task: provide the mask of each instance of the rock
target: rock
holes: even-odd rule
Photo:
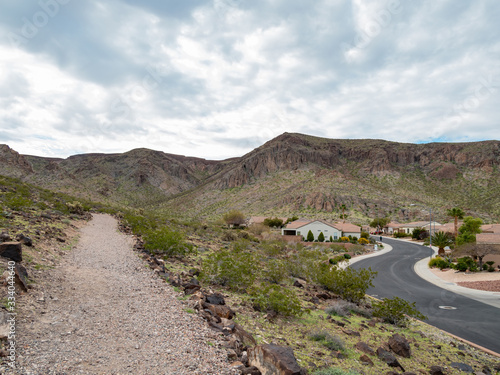
[[[253,336],[244,329],[239,325],[237,324],[236,323],[233,332],[234,336],[243,344],[243,346],[247,348],[250,347],[257,345],[257,343]]]
[[[399,362],[396,357],[389,352],[384,349],[380,347],[379,347],[376,352],[379,358],[387,364],[388,366],[393,367],[399,367],[403,372],[405,371],[401,364]]]
[[[437,366],[431,366],[429,373],[431,375],[445,375],[444,370],[444,368],[436,365]]]
[[[294,287],[303,288],[304,288],[304,285],[301,283],[296,279],[293,284]]]
[[[214,293],[206,296],[206,301],[211,304],[216,305],[225,305],[225,301],[223,295],[219,293]]]
[[[15,264],[15,275],[16,283],[26,292],[28,289],[28,285],[27,278],[28,280],[28,275],[27,271],[25,267],[19,264]]]
[[[473,368],[469,365],[462,363],[456,362],[452,362],[451,365],[452,368],[458,369],[463,372],[469,373],[473,373],[474,372]]]
[[[192,269],[191,269],[188,271],[191,276],[196,276],[196,277],[200,275],[200,270],[194,268]]]
[[[482,371],[481,373],[485,375],[492,375],[492,373],[489,367],[485,365],[485,367],[484,365],[481,371]]]
[[[304,375],[307,373],[298,364],[291,348],[277,345],[263,344],[248,350],[249,364],[258,368],[262,375]]]
[[[198,280],[193,278],[190,282],[183,284],[184,293],[187,295],[190,295],[196,292],[201,289]]]
[[[365,354],[364,354],[360,356],[360,360],[363,365],[367,365],[372,366],[374,365],[373,361]]]
[[[7,339],[10,331],[10,326],[8,322],[9,316],[8,318],[8,313],[2,309],[0,309],[0,340],[4,340]]]
[[[12,240],[9,234],[4,232],[0,233],[0,243],[3,242],[8,242]]]
[[[410,345],[407,339],[398,334],[395,334],[389,339],[388,344],[391,350],[396,354],[405,358],[410,358],[411,356],[411,350]]]
[[[341,330],[347,335],[351,336],[355,336],[359,337],[361,336],[359,332],[353,330],[343,329]]]
[[[241,372],[242,375],[262,375],[262,374],[258,368],[254,366],[250,366],[252,367],[247,367],[242,369]]]
[[[208,310],[213,314],[221,318],[232,319],[235,315],[234,311],[229,308],[228,306],[222,305],[215,305],[208,303],[204,303],[202,304],[203,308]]]
[[[363,342],[359,342],[355,344],[355,348],[360,351],[367,354],[371,355],[375,355],[375,353],[374,351],[367,343]]]
[[[29,247],[32,247],[33,245],[32,239],[29,237],[24,235],[24,234],[20,234],[16,236],[16,240]]]
[[[22,260],[22,246],[20,242],[3,242],[5,243],[0,243],[0,256],[10,259],[16,262],[21,262]]]
[[[494,366],[494,370],[498,372],[500,372],[500,362],[498,363]]]
[[[56,239],[58,242],[65,243],[66,241],[64,238],[60,237],[56,237]]]

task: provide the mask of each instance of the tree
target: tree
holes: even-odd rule
[[[456,208],[448,209],[447,211],[447,215],[454,218],[454,234],[456,238],[458,235],[458,220],[464,218],[465,213],[462,209],[455,207]]]
[[[283,220],[276,217],[274,218],[266,218],[263,223],[264,223],[264,225],[271,227],[279,228],[283,226]]]
[[[307,242],[314,242],[314,236],[311,230],[310,229],[307,235]]]
[[[477,257],[479,264],[479,269],[482,269],[483,265],[483,258],[487,255],[500,255],[500,244],[484,244],[468,243],[463,244],[453,251],[453,256],[459,257],[460,256],[466,256]]]
[[[226,223],[229,226],[233,225],[234,226],[238,226],[245,223],[245,217],[243,213],[237,210],[231,210],[223,215],[223,219]]]
[[[432,241],[433,245],[438,246],[438,254],[440,255],[444,255],[445,251],[444,250],[445,247],[450,245],[453,244],[453,240],[448,233],[442,232],[444,231],[439,231],[432,236]]]
[[[416,240],[422,240],[428,237],[429,236],[428,231],[420,227],[421,228],[415,228],[412,233],[412,238]]]
[[[382,229],[383,228],[390,222],[390,218],[386,217],[387,218],[376,218],[370,223],[370,227],[377,228],[378,230],[378,228]]]
[[[463,224],[459,229],[459,234],[457,238],[457,245],[462,245],[466,243],[473,243],[477,240],[475,235],[482,232],[480,228],[483,223],[480,218],[474,218],[471,216],[465,216]]]
[[[325,240],[325,238],[323,232],[320,232],[319,236],[318,237],[318,242],[324,242]]]
[[[287,220],[285,224],[287,224],[291,222],[295,221],[299,219],[299,217],[295,216],[294,216],[290,218],[287,218]]]

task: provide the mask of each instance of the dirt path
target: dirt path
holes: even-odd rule
[[[18,359],[18,373],[29,374],[226,374],[229,367],[226,353],[219,345],[215,334],[206,327],[199,317],[184,311],[185,307],[177,300],[178,294],[149,270],[132,250],[132,238],[118,232],[116,219],[106,215],[94,215],[93,220],[81,230],[81,238],[75,249],[65,257],[56,269],[49,271],[42,289],[35,289],[33,301],[24,303],[19,310],[17,333]]]

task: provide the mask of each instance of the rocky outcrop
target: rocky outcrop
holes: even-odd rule
[[[275,345],[267,344],[263,344],[249,350],[248,356],[250,365],[259,369],[262,375],[304,375],[307,373],[298,364],[291,348]]]
[[[4,144],[0,144],[0,174],[18,178],[23,177],[29,174],[34,173],[32,167],[25,157],[21,155],[17,152],[12,149],[8,146]]]
[[[411,350],[410,345],[407,339],[398,334],[394,334],[389,340],[388,343],[390,350],[396,354],[405,358],[410,358],[411,356]]]

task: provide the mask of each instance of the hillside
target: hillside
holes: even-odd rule
[[[406,144],[377,140],[337,140],[285,133],[241,157],[218,161],[174,155],[146,149],[137,149],[121,154],[87,154],[58,159],[20,155],[6,146],[0,147],[0,174],[22,178],[27,181],[88,198],[140,207],[158,207],[172,215],[209,218],[218,216],[229,208],[241,209],[249,215],[283,215],[322,216],[326,218],[338,218],[342,204],[346,206],[351,220],[360,222],[376,216],[389,216],[401,220],[426,216],[422,209],[409,211],[410,204],[415,203],[434,209],[437,219],[446,220],[444,213],[447,208],[457,206],[488,221],[500,219],[500,141],[461,143]]]

